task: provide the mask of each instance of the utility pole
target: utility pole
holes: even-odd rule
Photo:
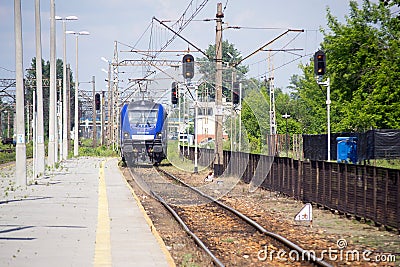
[[[323,76],[326,72],[326,56],[324,52],[320,50],[314,54],[314,72],[317,77],[317,84],[327,87],[327,98],[326,102],[327,108],[327,151],[328,155],[327,156],[327,160],[330,161],[331,159],[331,154],[330,156],[331,148],[331,138],[330,134],[331,130],[330,123],[330,107],[331,103],[330,96],[330,78],[328,77],[326,81],[327,82],[322,82]]]
[[[43,114],[43,100],[42,63],[42,49],[41,32],[40,9],[40,0],[35,0],[35,22],[36,28],[35,32],[36,38],[36,86],[37,108],[37,116],[36,145],[36,167],[35,169],[37,174],[43,174],[44,172],[45,161],[44,160],[45,156],[44,147],[44,137]]]
[[[92,80],[93,94],[93,114],[92,118],[93,122],[92,124],[93,140],[93,147],[94,149],[97,145],[97,128],[96,117],[97,110],[96,112],[95,94],[96,94],[95,89],[95,76],[92,76]]]
[[[104,109],[105,101],[105,93],[106,92],[102,91],[101,98],[101,107],[100,105],[101,111],[101,145],[103,146],[105,143],[105,107]]]
[[[79,19],[75,16],[68,16],[63,18],[61,17],[56,17],[56,20],[61,20],[63,29],[63,83],[62,98],[60,89],[60,103],[62,101],[62,107],[60,110],[60,116],[62,129],[60,132],[60,138],[61,142],[60,149],[60,159],[65,160],[68,158],[68,138],[69,134],[68,133],[67,124],[69,119],[67,116],[69,115],[67,103],[67,76],[66,71],[67,73],[66,66],[66,22]]]
[[[65,20],[62,21],[63,31],[63,89],[63,93],[62,102],[63,104],[61,108],[62,110],[61,114],[62,114],[61,118],[62,122],[62,138],[61,155],[61,159],[65,161],[68,157],[68,144],[67,137],[68,139],[67,126],[68,117],[67,104],[67,80],[66,59],[66,24]]]
[[[66,104],[67,108],[68,106],[66,113],[67,113],[66,130],[66,134],[65,138],[67,142],[67,146],[65,151],[66,155],[65,155],[67,159],[68,157],[69,152],[71,137],[71,118],[70,91],[70,74],[71,76],[70,68],[70,64],[67,64],[66,71],[67,71],[66,74],[67,79],[66,80],[66,97],[67,95]]]
[[[17,136],[16,145],[16,186],[27,186],[26,165],[26,155],[25,132],[24,103],[24,91],[23,68],[23,53],[22,30],[21,5],[21,0],[14,0],[14,15],[15,47],[16,76],[16,132]]]
[[[195,134],[195,150],[194,157],[195,155],[194,169],[194,173],[198,173],[198,121],[197,123],[198,117],[198,85],[195,85],[195,106],[194,104],[195,112],[194,126]]]
[[[234,103],[234,88],[236,81],[236,76],[237,76],[235,67],[232,68],[231,77],[231,100],[232,104],[231,111],[231,141],[230,150],[235,152],[234,145],[236,149],[236,113]],[[235,131],[233,129],[234,127]]]
[[[33,150],[33,180],[35,180],[37,176],[37,172],[36,168],[37,164],[37,119],[35,107],[36,107],[36,90],[34,90],[32,95],[33,101],[33,105],[32,103],[33,108],[32,113],[33,114],[32,119],[32,124],[33,132],[32,136]]]
[[[327,102],[326,100],[327,108],[327,124],[328,146],[328,161],[332,160],[331,159],[331,134],[330,117],[330,106],[331,102],[330,97],[330,79],[328,76],[327,81]]]
[[[76,158],[79,154],[79,97],[79,93],[78,64],[78,36],[80,35],[76,35],[76,41],[75,39],[76,45],[76,57],[75,62],[76,60],[75,80],[75,85],[74,112],[74,155]]]
[[[274,80],[273,65],[272,61],[271,52],[269,52],[268,61],[269,74],[268,81],[269,86],[270,106],[270,138],[269,155],[275,156],[277,152],[276,136],[277,130],[276,116],[275,103],[275,95]]]
[[[223,171],[223,132],[222,123],[223,117],[222,94],[222,19],[224,15],[222,11],[222,3],[217,3],[217,9],[216,20],[217,24],[216,27],[216,39],[215,43],[216,53],[216,73],[215,77],[216,81],[215,84],[216,88],[215,99],[216,103],[215,126],[215,146],[214,169],[214,175],[217,177],[222,175]]]
[[[107,98],[108,96],[107,102],[108,110],[107,129],[107,146],[109,149],[112,139],[112,123],[111,125],[112,120],[112,116],[113,116],[112,112],[112,108],[113,98],[112,96],[113,94],[111,82],[111,64],[109,61],[108,66],[108,89]]]
[[[326,101],[327,109],[327,154],[327,160],[330,161],[331,159],[331,134],[330,115],[330,107],[331,103],[330,96],[330,78],[328,77],[326,81],[327,82],[318,82],[319,85],[322,85],[326,87],[327,89],[327,97]]]
[[[66,31],[66,33],[75,35],[76,39],[76,60],[75,81],[75,97],[74,102],[75,106],[74,108],[75,112],[74,117],[74,125],[75,123],[74,132],[74,155],[76,158],[79,154],[79,116],[78,111],[79,113],[79,106],[78,108],[79,102],[79,98],[78,100],[79,95],[79,91],[78,64],[79,60],[78,59],[79,52],[78,51],[78,40],[79,35],[89,35],[90,33],[86,31],[75,32],[73,31]]]
[[[59,162],[62,158],[61,152],[62,146],[62,113],[61,115],[62,109],[62,87],[61,89],[62,84],[60,84],[58,79],[56,79],[56,106],[56,111],[55,130],[56,136],[55,141],[56,139],[55,148],[55,162]],[[57,100],[57,90],[59,94]]]
[[[285,137],[286,141],[285,139],[286,143],[286,157],[288,157],[289,146],[289,142],[288,127],[288,118],[290,118],[290,115],[286,113],[283,116],[282,114],[282,118],[286,119],[286,139]]]
[[[56,50],[55,43],[55,0],[50,0],[50,87],[49,89],[50,93],[49,100],[49,132],[48,155],[48,166],[53,167],[55,163],[56,145],[55,139],[56,131],[55,133],[56,127],[56,71],[55,48]]]
[[[241,117],[242,101],[242,83],[240,83],[239,86],[240,97],[239,98],[239,108],[240,106],[239,115],[239,133],[238,150],[240,153],[241,149],[241,142],[242,136],[241,121]]]
[[[119,120],[119,94],[118,89],[119,91],[118,85],[119,87],[118,72],[119,72],[118,67],[118,43],[116,40],[114,43],[114,55],[112,63],[113,85],[113,90],[112,95],[113,93],[112,99],[113,97],[112,110],[112,134],[113,146],[113,150],[117,151],[118,147],[119,136],[118,132]]]

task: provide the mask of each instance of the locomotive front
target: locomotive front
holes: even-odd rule
[[[167,137],[167,122],[166,124],[167,115],[164,107],[160,104],[145,100],[143,100],[124,105],[121,111],[121,149],[123,160],[129,165],[149,162],[157,164],[161,162],[166,157]]]

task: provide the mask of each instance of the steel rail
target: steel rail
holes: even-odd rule
[[[225,266],[209,249],[201,240],[196,234],[192,232],[179,215],[175,211],[162,197],[152,190],[149,190],[150,194],[154,196],[172,215],[175,219],[182,227],[187,234],[192,237],[197,244],[210,256],[212,260],[217,266],[221,267],[225,267]],[[128,168],[129,172],[134,180],[138,183],[131,169],[132,168]],[[148,186],[146,182],[142,181],[144,182]]]
[[[285,245],[291,249],[296,251],[304,255],[308,256],[307,260],[319,266],[328,267],[333,267],[332,265],[323,260],[316,257],[315,255],[311,254],[299,246],[284,237],[277,234],[269,231],[245,215],[234,209],[228,206],[216,199],[191,186],[180,179],[160,168],[156,167],[157,171],[159,171],[180,183],[196,192],[202,196],[212,201],[218,205],[231,212],[251,225],[256,228],[260,232],[277,240]]]
[[[151,190],[150,192],[174,217],[183,228],[187,234],[191,236],[198,245],[211,257],[213,262],[218,266],[223,267],[225,266],[209,249],[201,240],[197,235],[193,233],[181,218],[169,204],[160,196],[153,191]]]

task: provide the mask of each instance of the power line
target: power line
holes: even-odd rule
[[[161,21],[157,20],[159,23],[168,28],[169,28],[170,31],[174,32],[174,35],[162,46],[160,50],[163,50],[167,48],[177,36],[183,37],[179,35],[183,30],[192,20],[205,6],[208,1],[209,0],[204,0],[194,8],[197,8],[195,9],[187,20],[185,18],[187,12],[188,12],[189,8],[193,6],[193,0],[188,4],[188,6],[187,7],[179,19],[170,27]],[[194,47],[200,51],[202,51],[195,46]],[[177,31],[173,29],[177,27]],[[155,17],[152,18],[155,19]],[[196,3],[197,5],[197,0]]]
[[[5,71],[12,72],[16,72],[12,70],[10,70],[8,69],[0,66],[0,69],[7,70]]]
[[[222,11],[223,13],[227,7],[229,0],[226,0],[226,2]]]

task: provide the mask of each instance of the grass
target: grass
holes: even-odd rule
[[[92,147],[92,139],[82,139],[82,143],[79,147],[79,155],[82,156],[106,157],[117,157],[118,153],[110,148],[108,148],[105,146],[99,146],[95,148]],[[16,159],[16,154],[15,147],[8,145],[4,145],[0,143],[0,150],[5,151],[11,149],[11,152],[0,152],[0,164],[11,162],[14,162]],[[28,142],[30,143],[26,143],[26,158],[33,158],[33,142]],[[73,158],[73,151],[69,151],[69,158]],[[73,148],[73,142],[71,142],[71,148]],[[45,144],[46,149],[48,144]]]
[[[167,155],[168,161],[176,167],[186,171],[192,172],[194,168],[194,162],[191,160],[187,159],[180,154],[179,152],[178,145],[178,141],[176,140],[169,140],[168,143]],[[199,172],[206,167],[198,165],[198,170]]]
[[[80,144],[79,147],[79,156],[83,156],[104,157],[117,157],[118,153],[110,148],[104,145],[102,146],[93,147],[92,144],[93,141],[90,139],[82,139]],[[69,151],[69,157],[73,157],[73,151]],[[73,147],[72,143],[70,147]]]
[[[14,146],[10,145],[4,145],[0,143],[0,150],[2,151],[6,151],[11,150],[11,152],[0,152],[0,164],[16,161],[16,151]],[[28,158],[32,158],[33,154],[33,142],[28,142],[30,143],[26,143],[26,157]]]
[[[378,167],[388,168],[395,169],[400,169],[400,159],[380,159],[378,160],[371,160],[369,165],[375,166]]]
[[[183,257],[181,266],[184,267],[198,267],[199,265],[195,263],[193,259],[193,255],[189,253],[190,254],[185,254]]]

